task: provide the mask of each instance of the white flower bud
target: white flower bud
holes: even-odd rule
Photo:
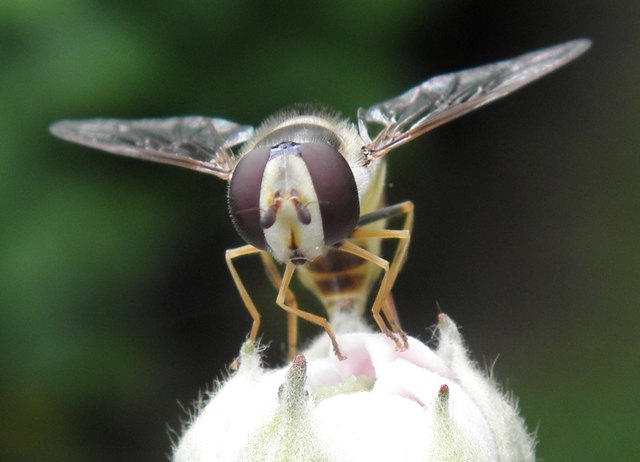
[[[241,353],[239,369],[211,395],[199,414],[189,425],[174,452],[173,462],[255,461],[534,461],[534,440],[528,433],[513,401],[501,393],[496,384],[481,372],[469,358],[457,327],[446,315],[440,315],[437,330],[439,344],[435,351],[413,338],[409,338],[409,350],[396,352],[394,343],[381,334],[367,332],[340,334],[338,340],[347,360],[339,362],[324,334],[312,346],[285,368],[271,370],[261,367],[260,352],[247,343]]]

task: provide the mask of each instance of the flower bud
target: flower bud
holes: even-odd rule
[[[338,335],[338,341],[347,359],[341,362],[334,355],[326,336],[319,337],[313,345],[286,367],[278,369],[262,368],[259,350],[247,342],[241,352],[239,369],[215,390],[186,430],[174,451],[173,462],[257,461],[534,461],[534,439],[529,435],[513,401],[503,394],[497,385],[470,360],[458,329],[451,319],[441,313],[436,331],[439,346],[434,350],[414,338],[409,338],[409,349],[401,352],[395,350],[395,344],[382,334],[367,332],[345,333]]]

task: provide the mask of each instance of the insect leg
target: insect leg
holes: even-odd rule
[[[291,312],[287,312],[288,320],[288,354],[290,361],[294,358],[297,350],[298,332],[297,316]],[[269,280],[277,290],[282,286],[282,278],[271,256],[265,252],[261,252],[260,255],[265,271]],[[293,292],[287,288],[285,299],[287,305],[292,307],[297,310],[298,306],[296,298]]]
[[[361,216],[358,221],[357,228],[381,220],[395,217],[408,214],[409,213],[413,214],[413,203],[409,200],[404,202],[383,207]],[[410,207],[410,213],[408,210]]]
[[[295,316],[300,317],[323,328],[329,337],[331,341],[335,355],[339,360],[343,360],[347,358],[340,351],[333,328],[327,319],[318,315],[301,310],[297,307],[288,305],[286,300],[286,295],[289,290],[289,286],[296,267],[294,263],[289,262],[286,265],[276,300],[276,303],[287,312]]]
[[[408,345],[406,335],[401,328],[399,319],[391,296],[391,292],[401,268],[407,257],[414,217],[414,205],[409,201],[383,208],[378,211],[365,215],[364,220],[374,216],[378,219],[385,219],[392,216],[404,214],[405,219],[401,230],[380,230],[356,229],[349,238],[367,238],[398,239],[399,243],[388,270],[384,277],[372,308],[373,316],[381,330],[388,335],[388,328],[382,321],[379,312],[383,312],[389,323],[394,334],[398,335],[402,342],[401,349],[406,349]],[[396,342],[400,346],[395,336],[390,335]],[[372,259],[362,256],[366,259],[375,263]],[[341,249],[348,251],[343,245]]]
[[[402,330],[393,297],[390,292],[383,305],[382,310],[387,321],[391,326],[392,330],[399,336],[402,342],[402,349],[406,350],[408,347],[408,341],[406,333]]]
[[[393,287],[395,280],[407,257],[409,242],[414,220],[414,204],[410,200],[400,203],[385,207],[365,215],[360,218],[358,225],[359,226],[383,219],[391,218],[396,216],[405,215],[405,219],[401,229],[409,232],[409,237],[400,241],[392,261],[391,271],[395,273],[391,282],[391,287]],[[349,238],[364,237],[376,237],[385,238],[385,236],[368,236],[372,231],[358,228],[357,227]],[[375,233],[380,231],[373,231]]]
[[[380,267],[384,271],[384,275],[380,284],[380,287],[374,301],[372,309],[373,317],[381,331],[395,342],[399,349],[401,346],[393,331],[392,332],[382,318],[380,312],[390,292],[388,281],[389,271],[390,266],[388,261],[380,257],[369,251],[364,249],[349,241],[344,241],[339,250],[353,254]],[[378,235],[372,236],[367,234],[366,237],[378,237]]]
[[[265,252],[251,245],[246,245],[233,249],[227,249],[225,256],[226,262],[234,282],[243,301],[253,320],[252,326],[249,338],[251,342],[255,342],[257,338],[261,317],[255,305],[247,291],[232,261],[235,258],[247,255],[251,255],[257,253],[263,253]]]

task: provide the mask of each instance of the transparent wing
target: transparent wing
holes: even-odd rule
[[[368,122],[384,126],[367,147],[369,157],[381,157],[393,149],[432,129],[510,93],[560,67],[575,59],[589,48],[591,41],[583,39],[568,42],[548,48],[528,53],[512,59],[461,71],[434,77],[396,97],[366,109],[361,108],[358,112],[359,129],[365,140],[370,140],[367,130]]]
[[[65,140],[116,154],[145,159],[157,162],[174,165],[215,175],[226,180],[234,169],[235,159],[230,152],[230,148],[246,141],[253,133],[253,128],[249,126],[242,126],[227,120],[195,116],[185,117],[133,120],[101,119],[57,122],[50,127],[51,133]]]

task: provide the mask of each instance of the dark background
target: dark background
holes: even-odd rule
[[[160,461],[171,451],[167,428],[178,429],[191,402],[221,374],[249,330],[250,322],[224,265],[224,250],[241,244],[226,214],[225,183],[208,175],[102,154],[55,140],[47,132],[48,124],[60,118],[133,117],[203,114],[255,125],[278,108],[300,101],[321,101],[354,118],[356,109],[392,97],[432,75],[490,62],[581,36],[593,39],[593,49],[579,61],[502,101],[441,128],[389,156],[389,194],[392,201],[411,199],[417,204],[415,230],[409,259],[394,291],[403,324],[410,333],[427,340],[439,305],[459,323],[479,363],[495,365],[496,376],[519,396],[523,415],[539,436],[538,457],[547,460],[633,460],[638,458],[640,347],[638,336],[640,281],[639,209],[640,9],[636,0],[617,1],[351,2],[327,1],[315,6],[258,1],[58,1],[22,2],[11,0],[0,5],[0,405],[3,423],[0,438],[1,461]],[[283,350],[285,317],[272,303],[273,293],[255,260],[240,265],[264,314],[263,337],[271,343],[273,365]],[[307,337],[316,331],[304,325]]]

